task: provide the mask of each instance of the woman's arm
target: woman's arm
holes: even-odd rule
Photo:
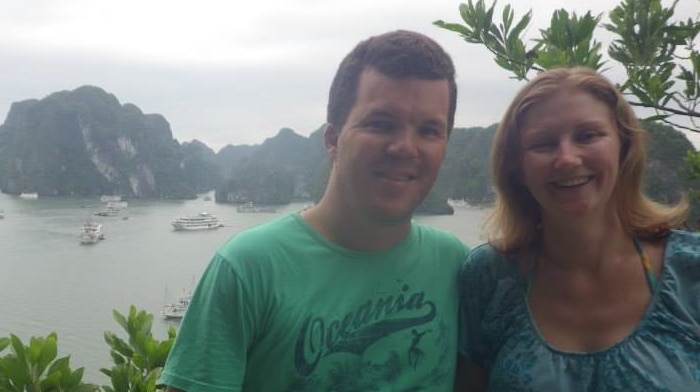
[[[486,371],[481,367],[470,360],[458,355],[454,392],[483,392],[487,391],[488,381],[488,377]]]

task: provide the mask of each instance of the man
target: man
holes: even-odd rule
[[[444,157],[456,107],[456,87],[452,60],[435,41],[416,32],[396,31],[369,38],[358,45],[341,63],[330,89],[325,144],[333,165],[323,198],[312,208],[239,233],[217,252],[199,284],[160,380],[172,391],[356,391],[411,390],[452,391],[457,345],[457,273],[467,249],[454,236],[411,222],[412,213],[430,191]]]

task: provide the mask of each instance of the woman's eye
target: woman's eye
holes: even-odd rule
[[[579,137],[579,140],[584,143],[590,143],[596,140],[599,136],[600,135],[596,132],[592,131],[588,131],[581,133]]]
[[[537,142],[532,142],[526,145],[526,150],[533,151],[545,151],[554,148],[555,143],[551,141],[535,141]]]

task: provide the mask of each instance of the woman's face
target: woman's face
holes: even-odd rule
[[[540,206],[543,219],[562,217],[581,217],[596,213],[613,213],[615,208],[613,194],[618,176],[621,145],[613,113],[607,105],[585,91],[566,89],[537,104],[527,112],[521,129],[520,150],[522,161],[521,179]]]

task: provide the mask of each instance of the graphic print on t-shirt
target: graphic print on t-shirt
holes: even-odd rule
[[[423,368],[426,351],[433,353],[438,349],[440,353],[447,352],[446,344],[447,328],[442,322],[433,322],[436,318],[436,304],[421,291],[413,291],[408,284],[402,284],[397,288],[398,294],[369,298],[343,315],[339,315],[335,318],[324,315],[310,315],[305,319],[297,336],[295,351],[295,367],[299,377],[306,380],[297,389],[339,387],[343,390],[364,390],[380,383],[386,383],[399,377],[402,373],[419,371],[430,376],[429,383],[441,382],[446,375],[442,368],[436,371]],[[314,374],[321,363],[333,363],[333,371]],[[369,354],[375,343],[381,349]],[[440,365],[435,360],[427,366]],[[436,347],[435,342],[440,342],[443,347]]]

